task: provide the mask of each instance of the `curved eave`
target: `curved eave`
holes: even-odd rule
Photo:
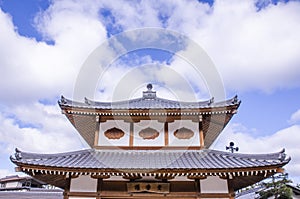
[[[103,112],[105,113],[111,111],[123,111],[129,110],[133,111],[146,110],[158,110],[156,111],[163,110],[163,111],[170,110],[193,110],[198,112],[200,109],[207,110],[213,110],[218,108],[222,108],[235,106],[237,109],[241,102],[236,96],[230,99],[220,102],[216,102],[212,99],[206,101],[190,102],[177,101],[160,98],[149,99],[141,98],[134,99],[130,100],[115,102],[98,102],[86,99],[84,103],[71,100],[66,98],[62,96],[58,103],[62,109],[73,109],[85,111],[90,112],[99,112],[97,113]]]
[[[171,166],[151,168],[151,163],[148,168],[144,167],[142,168],[134,167],[136,168],[124,167],[118,167],[118,165],[134,164],[138,164],[137,161],[121,162],[126,159],[119,159],[112,156],[125,156],[131,154],[133,158],[144,156],[150,156],[153,158],[161,157],[161,155],[154,157],[152,152],[124,152],[120,151],[106,152],[101,151],[99,158],[107,157],[101,160],[96,158],[97,162],[95,162],[95,151],[91,150],[84,150],[75,152],[47,155],[49,154],[40,154],[26,153],[18,151],[13,158],[11,157],[12,162],[16,164],[20,170],[40,180],[54,185],[60,187],[64,185],[63,181],[68,177],[83,175],[90,175],[93,177],[105,178],[113,176],[120,176],[126,178],[139,178],[145,176],[151,176],[159,179],[168,178],[173,178],[179,176],[185,176],[190,179],[202,179],[208,176],[218,176],[222,178],[230,179],[234,185],[234,189],[238,189],[249,185],[259,181],[275,173],[282,171],[282,167],[290,161],[290,158],[286,158],[284,151],[276,153],[270,154],[253,155],[249,154],[232,154],[225,152],[220,152],[212,150],[205,150],[199,153],[198,151],[188,152],[179,158],[174,162],[172,161]],[[210,166],[200,168],[187,161],[180,160],[179,159],[188,157],[194,153],[200,155],[204,155],[202,160],[213,167],[219,164],[219,168],[210,168]],[[114,158],[119,160],[108,167],[103,166],[101,161],[110,161]],[[163,158],[170,158],[175,152],[164,153]],[[101,166],[90,166],[76,165],[84,162],[88,164],[95,164]],[[58,165],[64,162],[68,162],[69,166]],[[180,161],[185,166],[177,167]],[[227,161],[231,162],[231,166],[226,167]],[[251,165],[256,162],[258,166]]]
[[[202,115],[225,114],[236,114],[239,104],[237,105],[231,105],[219,107],[213,107],[215,108],[210,107],[196,108],[161,108],[145,109],[147,108],[141,109],[103,109],[91,107],[79,107],[64,105],[60,105],[61,109],[62,109],[63,113],[76,114],[87,115],[110,116],[138,116],[189,116]]]
[[[51,154],[40,154],[23,152],[16,150],[15,156],[11,156],[11,161],[19,166],[23,167],[26,166],[39,169],[46,168],[58,169],[59,170],[64,169],[69,172],[71,172],[75,170],[80,171],[96,172],[101,170],[113,172],[114,171],[119,170],[119,172],[150,172],[165,171],[181,172],[179,171],[200,172],[210,174],[216,172],[221,172],[225,169],[231,172],[238,172],[242,170],[254,171],[260,168],[273,169],[277,167],[281,167],[289,162],[291,159],[286,157],[284,150],[277,153],[267,154],[236,154],[208,149],[200,151],[195,150],[189,151],[184,150],[176,151],[169,150],[161,151],[135,150],[136,151],[110,150],[102,150],[88,149],[84,150],[65,153]],[[193,161],[188,161],[193,158]]]
[[[37,179],[44,182],[64,189],[66,184],[66,179],[69,177],[76,177],[80,175],[90,175],[91,177],[102,178],[109,178],[114,176],[118,176],[127,179],[138,179],[142,177],[150,176],[159,179],[172,179],[181,176],[187,177],[187,179],[204,179],[209,176],[219,176],[220,178],[227,179],[231,180],[232,186],[235,191],[242,188],[249,186],[277,173],[282,172],[282,167],[286,164],[281,164],[279,165],[275,165],[271,167],[244,168],[238,169],[232,169],[204,170],[173,169],[163,170],[158,170],[154,172],[147,170],[124,170],[123,169],[121,173],[120,170],[108,169],[86,169],[50,167],[39,167],[28,165],[21,165],[18,167],[20,171],[32,176]]]

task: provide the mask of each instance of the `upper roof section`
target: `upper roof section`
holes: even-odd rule
[[[81,108],[91,108],[108,110],[115,109],[113,110],[120,109],[161,109],[191,109],[212,108],[223,107],[235,105],[239,105],[241,101],[236,96],[231,99],[219,102],[214,102],[214,98],[211,98],[210,100],[194,102],[187,102],[171,100],[160,98],[156,96],[156,91],[152,91],[152,84],[147,84],[147,91],[143,91],[143,96],[140,98],[115,102],[99,102],[95,101],[85,98],[85,102],[79,102],[73,101],[62,96],[60,101],[58,102],[61,107],[63,106]]]
[[[149,120],[157,121],[161,123],[172,123],[175,121],[190,121],[202,124],[203,138],[201,136],[201,141],[206,148],[210,147],[211,145],[221,132],[236,112],[241,102],[236,96],[230,99],[215,103],[213,98],[205,101],[191,102],[185,102],[165,99],[157,97],[156,92],[152,90],[152,85],[148,83],[147,88],[143,93],[141,98],[127,100],[115,102],[99,102],[85,99],[85,102],[77,102],[66,98],[62,96],[60,101],[58,102],[63,112],[72,124],[91,147],[98,146],[98,134],[101,136],[102,133],[95,134],[95,132],[99,131],[99,125],[111,120],[123,121],[127,123],[139,123],[140,121]],[[162,134],[166,134],[165,139],[165,145],[167,145],[169,137],[168,138],[167,127],[163,131],[159,130]],[[133,130],[126,130],[126,133],[134,133],[134,127],[129,127]],[[135,141],[128,141],[129,145]]]

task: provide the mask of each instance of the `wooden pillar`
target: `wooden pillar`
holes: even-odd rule
[[[200,184],[200,180],[199,179],[195,179],[195,188],[197,196],[198,199],[201,193]]]
[[[205,145],[204,141],[205,137],[204,139],[203,125],[202,116],[201,114],[199,117],[199,131],[200,145],[201,148],[204,148]]]
[[[103,179],[102,178],[98,178],[97,181],[97,199],[101,199],[101,196],[103,184]]]
[[[71,181],[71,177],[67,177],[65,181],[65,187],[63,195],[63,199],[69,199],[70,187]]]
[[[165,146],[169,146],[169,137],[168,126],[168,122],[165,122],[164,125],[164,142]]]
[[[133,146],[134,136],[134,123],[132,122],[130,122],[130,131],[129,142],[129,146],[132,147]]]
[[[100,117],[98,114],[96,117],[96,126],[94,140],[94,146],[98,146],[99,137],[100,125]]]
[[[231,179],[227,179],[228,189],[229,197],[230,195],[229,199],[234,199],[235,197],[235,193],[233,188],[232,185],[233,180]]]

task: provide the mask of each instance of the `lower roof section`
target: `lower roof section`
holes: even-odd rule
[[[269,154],[244,154],[224,152],[220,151],[207,149],[203,150],[158,150],[154,151],[150,150],[105,150],[88,149],[84,150],[65,153],[51,154],[45,154],[29,153],[16,150],[15,156],[10,158],[14,163],[21,166],[24,165],[42,168],[50,167],[54,169],[57,168],[68,170],[69,169],[92,170],[104,169],[125,170],[137,170],[146,171],[167,169],[168,170],[184,170],[188,169],[205,170],[211,170],[234,169],[265,167],[282,166],[286,164],[289,160],[286,156],[283,149],[281,152]]]
[[[88,149],[86,150],[55,154],[45,154],[29,153],[16,150],[15,155],[11,157],[12,162],[16,164],[19,170],[31,175],[39,179],[59,187],[64,188],[64,182],[66,178],[81,175],[90,175],[97,178],[109,178],[113,176],[120,176],[126,179],[139,179],[145,176],[151,176],[157,179],[173,179],[179,176],[186,176],[187,179],[202,179],[208,176],[218,176],[222,178],[230,179],[237,189],[254,183],[261,180],[266,177],[280,171],[281,168],[290,161],[290,158],[286,158],[284,151],[270,154],[245,154],[231,153],[207,149],[203,150],[159,150],[155,151],[145,150],[104,150]]]

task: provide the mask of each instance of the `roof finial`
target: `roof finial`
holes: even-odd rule
[[[147,91],[143,91],[143,98],[148,99],[152,99],[156,98],[156,92],[152,90],[153,87],[151,83],[147,84]]]
[[[147,88],[149,91],[152,90],[153,87],[151,83],[149,83],[148,85],[147,83]]]

